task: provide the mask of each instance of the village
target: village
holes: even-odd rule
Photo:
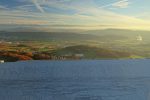
[[[7,52],[3,53],[5,52],[0,52],[1,53],[0,56],[0,63],[11,62],[21,61],[34,60],[79,60],[84,59],[84,54],[72,54],[58,55],[54,55],[46,53],[40,53],[38,52],[34,53],[36,52],[33,53],[29,52],[31,53],[24,52],[20,53],[16,52],[18,53],[14,52]]]

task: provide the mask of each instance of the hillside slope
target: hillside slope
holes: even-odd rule
[[[62,56],[65,55],[72,55],[72,56],[76,54],[83,54],[85,59],[108,59],[123,58],[129,58],[133,55],[135,55],[128,52],[118,51],[105,48],[101,48],[89,46],[83,45],[78,45],[76,46],[71,46],[56,50],[54,53],[56,55]]]

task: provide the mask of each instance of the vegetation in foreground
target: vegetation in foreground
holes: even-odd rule
[[[119,59],[134,58],[138,58],[140,57],[132,53],[119,51],[115,50],[108,49],[96,47],[95,46],[81,45],[69,46],[61,48],[57,47],[53,48],[48,48],[48,47],[42,50],[40,50],[40,48],[31,47],[26,45],[20,45],[20,44],[16,46],[8,45],[3,45],[4,48],[1,48],[0,55],[0,59],[5,61],[6,62],[13,62],[25,60],[71,60],[88,59]],[[7,50],[4,50],[5,49]]]

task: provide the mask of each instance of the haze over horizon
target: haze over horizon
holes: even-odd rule
[[[56,30],[58,29],[63,30],[67,29],[74,30],[76,29],[81,30],[88,30],[103,29],[107,29],[111,28],[116,29],[122,29],[143,30],[150,30],[150,22],[149,18],[150,16],[149,9],[149,5],[150,1],[146,0],[142,1],[143,0],[8,0],[1,0],[0,3],[0,30],[4,30],[8,28],[17,28],[32,27],[41,29],[46,30]]]

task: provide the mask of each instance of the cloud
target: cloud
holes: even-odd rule
[[[130,2],[127,0],[122,0],[118,2],[112,4],[113,7],[122,8],[127,8],[129,6]]]
[[[111,28],[118,28],[137,29],[150,29],[150,21],[146,20],[142,20],[142,19],[129,16],[120,14],[104,9],[103,8],[108,7],[113,5],[117,3],[118,4],[120,4],[120,2],[126,1],[128,0],[122,0],[118,2],[108,4],[101,8],[96,6],[98,5],[92,3],[93,0],[87,0],[86,4],[85,6],[85,1],[77,2],[81,0],[77,0],[67,1],[67,3],[64,3],[63,0],[49,0],[52,2],[41,2],[44,0],[30,0],[30,5],[27,5],[21,6],[17,9],[11,10],[2,10],[0,14],[0,24],[16,24],[35,25],[44,25],[44,27],[46,26],[50,28],[58,28],[75,29],[73,28],[80,29],[88,29],[86,30],[92,29]],[[62,11],[66,10],[67,11],[73,10],[76,12],[72,14],[64,13],[58,13],[58,11],[54,12],[49,12],[45,10],[47,12],[43,13],[39,13],[42,12],[44,12],[43,7],[44,9],[45,5],[51,10],[51,8],[55,8],[58,10]],[[40,11],[41,12],[29,11],[28,12],[28,8],[29,8],[33,9],[31,8],[35,5]],[[23,10],[26,9],[27,7],[27,10]],[[42,6],[42,7],[40,6],[41,4]]]
[[[0,9],[8,9],[8,8],[2,5],[0,5]]]
[[[119,0],[121,1],[111,3],[106,5],[104,5],[98,8],[104,8],[112,6],[118,8],[127,8],[129,6],[130,2],[127,0]]]
[[[141,12],[143,13],[134,14],[134,17],[143,19],[148,20],[150,20],[150,12]]]
[[[33,4],[35,5],[38,10],[41,10],[39,11],[43,13],[44,11],[42,7],[40,5],[37,0],[32,0]]]

